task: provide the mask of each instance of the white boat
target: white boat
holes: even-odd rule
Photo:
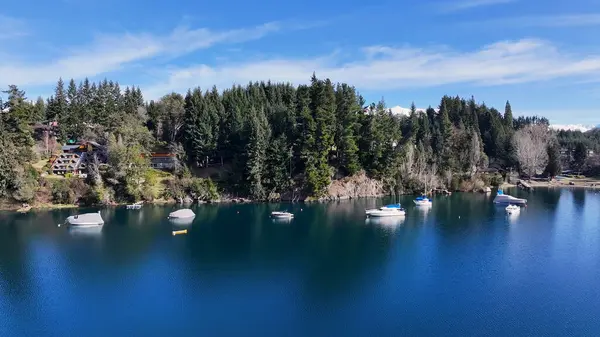
[[[365,211],[367,217],[384,217],[399,216],[403,216],[405,215],[405,211],[401,206],[400,204],[390,204],[392,205],[387,205],[379,208],[377,209],[370,209]]]
[[[497,204],[507,204],[524,205],[527,203],[527,199],[522,199],[518,198],[508,195],[504,194],[502,190],[500,189],[499,188],[496,196],[493,202]]]
[[[66,225],[83,228],[86,227],[91,227],[102,226],[104,222],[99,212],[95,213],[89,213],[70,216],[66,219]]]
[[[195,217],[195,213],[190,209],[182,209],[173,212],[169,214],[168,218],[171,219],[190,219]]]
[[[516,205],[508,205],[505,209],[508,215],[518,214],[520,211],[520,207]]]
[[[414,201],[415,205],[418,206],[432,206],[432,202],[429,198],[425,196],[420,196],[422,197],[417,197]]]
[[[291,213],[287,212],[280,212],[276,211],[271,213],[271,217],[275,219],[290,219],[294,217],[295,216]]]
[[[133,204],[127,205],[126,204],[126,209],[129,209],[138,210],[142,208],[142,203],[144,202],[138,202]]]

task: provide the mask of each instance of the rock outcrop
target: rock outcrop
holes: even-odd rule
[[[340,200],[367,197],[377,197],[386,195],[386,193],[382,182],[368,177],[363,171],[358,174],[333,181],[328,188],[326,195],[323,199],[326,200]]]

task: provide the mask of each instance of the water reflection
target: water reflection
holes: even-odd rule
[[[512,225],[513,224],[517,223],[517,221],[520,215],[520,211],[519,213],[511,213],[506,215],[506,216],[508,223]]]
[[[104,226],[102,225],[103,226],[86,227],[82,227],[70,226],[69,225],[67,230],[70,235],[76,237],[97,237],[102,235],[102,233]]]
[[[379,226],[386,229],[394,231],[396,228],[404,223],[406,219],[403,215],[402,217],[388,217],[370,218],[366,218],[365,223],[368,225],[372,225]]]
[[[293,220],[293,218],[271,218],[271,221],[276,224],[291,224]]]
[[[432,205],[423,205],[425,206],[421,206],[414,208],[418,211],[416,212],[425,219],[427,219],[433,207]]]
[[[581,212],[583,209],[585,205],[586,195],[586,190],[582,188],[575,188],[570,192],[572,192],[573,202],[577,211]]]
[[[190,218],[179,218],[169,219],[169,221],[172,225],[177,226],[188,226],[192,224],[194,222],[195,218],[196,217],[192,217]]]

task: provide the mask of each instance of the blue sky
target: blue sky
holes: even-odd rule
[[[80,80],[86,77],[96,80],[106,78],[118,81],[123,85],[140,85],[147,99],[155,99],[171,91],[183,92],[190,87],[227,87],[234,83],[244,84],[252,80],[288,81],[297,84],[307,82],[314,70],[318,76],[355,85],[369,102],[385,98],[388,106],[409,106],[413,100],[419,107],[436,106],[443,94],[469,96],[501,109],[509,99],[516,114],[542,114],[557,124],[599,124],[600,117],[600,0],[476,0],[366,1],[346,0],[281,2],[272,0],[257,2],[246,1],[226,2],[173,1],[61,0],[54,1],[22,0],[5,3],[0,9],[0,85],[16,84],[26,90],[30,98],[49,95],[59,76]]]

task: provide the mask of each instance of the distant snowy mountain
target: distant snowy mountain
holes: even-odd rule
[[[408,116],[410,113],[410,108],[404,108],[400,106],[395,106],[388,109],[391,110],[392,114],[399,115],[403,115]],[[417,108],[417,111],[420,112],[425,112],[426,110],[426,108]]]
[[[565,130],[586,132],[600,126],[600,125],[596,126],[591,125],[575,124],[569,124],[565,125],[557,124],[553,124],[549,127],[555,130]]]

